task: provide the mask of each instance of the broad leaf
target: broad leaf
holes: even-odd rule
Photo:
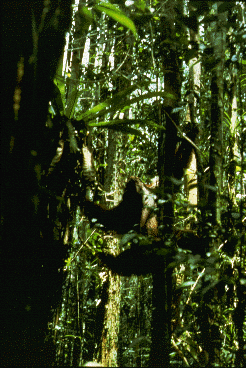
[[[109,3],[100,3],[100,5],[98,5],[94,6],[94,9],[105,13],[116,21],[120,23],[127,28],[131,30],[136,38],[137,38],[137,33],[136,28],[132,20],[128,18],[125,14],[114,5]]]

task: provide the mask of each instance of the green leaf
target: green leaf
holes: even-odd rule
[[[234,6],[235,8],[235,1],[226,1],[219,5],[218,10],[218,12],[219,14],[232,9]]]
[[[138,97],[134,98],[130,100],[129,99],[130,104],[136,103],[146,99],[150,99],[156,97],[161,97],[166,98],[175,99],[175,96],[169,93],[163,92],[148,92]]]
[[[101,122],[92,122],[88,123],[88,126],[93,127],[100,127],[113,129],[117,129],[117,126],[119,126],[121,130],[125,129],[124,126],[125,125],[132,125],[136,124],[141,125],[147,125],[155,129],[160,130],[165,130],[165,128],[164,127],[157,124],[151,120],[143,119],[115,119],[117,120],[113,120]],[[140,134],[135,134],[134,132],[134,135],[138,135]]]
[[[83,6],[79,8],[79,12],[80,20],[79,25],[80,23],[80,32],[82,36],[85,35],[89,28],[89,27],[93,22],[93,16],[92,11],[85,6]]]
[[[180,287],[182,288],[189,287],[193,285],[194,285],[195,282],[193,281],[185,281],[187,282],[183,282]]]
[[[146,7],[146,2],[143,0],[138,0],[134,2],[135,7],[139,9],[144,12]]]
[[[132,134],[130,135],[138,136],[143,138],[145,136],[137,129],[132,128],[125,125],[119,125],[115,124],[117,125],[112,125],[108,128],[115,130],[115,131],[119,131],[123,133]]]
[[[141,88],[141,86],[146,85],[147,81],[142,83],[138,83],[118,93],[114,96],[101,103],[84,113],[79,116],[78,121],[82,119],[88,121],[99,117],[105,114],[113,111],[117,111],[123,109],[123,108],[142,101],[146,99],[150,99],[156,97],[164,97],[174,99],[176,98],[173,95],[165,92],[148,92],[138,97],[135,97],[131,99],[127,98],[128,95],[135,90]]]
[[[137,124],[142,125],[146,124],[147,120],[141,119],[114,119],[116,120],[112,120],[103,122],[93,123],[89,123],[88,125],[93,127],[96,126],[104,126],[119,125],[125,124],[132,125]],[[151,120],[150,122],[152,122]]]
[[[115,110],[118,110],[114,107],[124,101],[123,106],[126,105],[125,103],[127,95],[129,95],[135,90],[148,85],[148,82],[144,82],[142,83],[138,83],[131,86],[123,91],[121,91],[115,95],[111,98],[109,98],[91,109],[87,111],[79,116],[78,120],[84,119],[86,120],[90,120],[96,117],[98,117],[108,112]]]
[[[125,14],[114,5],[109,3],[100,3],[100,5],[96,5],[95,4],[94,9],[105,13],[116,21],[120,23],[124,26],[132,31],[136,39],[138,37],[137,33],[136,28],[132,20],[128,18]]]
[[[78,91],[77,85],[75,86],[74,86],[69,99],[68,101],[68,105],[65,113],[67,117],[71,118],[73,115],[77,102],[79,96]]]
[[[56,114],[64,114],[64,107],[62,99],[62,96],[60,90],[56,84],[54,82],[54,97],[52,101],[52,105],[54,109]]]

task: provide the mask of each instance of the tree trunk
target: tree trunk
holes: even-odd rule
[[[196,57],[190,60],[189,65],[189,80],[190,92],[188,98],[188,103],[186,116],[186,120],[191,128],[192,129],[197,129],[198,132],[198,127],[196,122],[197,116],[198,102],[196,96],[199,95],[200,89],[201,64]],[[185,177],[184,175],[186,194],[188,199],[188,203],[190,204],[189,212],[197,210],[198,200],[198,177],[197,173],[198,167],[197,162],[197,158],[194,150],[193,150],[190,158],[188,167],[186,168]],[[190,29],[190,40],[195,44],[199,41],[196,33]],[[185,228],[190,228],[190,223],[189,221]]]
[[[4,261],[5,269],[2,301],[4,308],[1,342],[2,358],[1,364],[13,366],[52,366],[55,348],[52,341],[44,342],[52,302],[54,295],[60,294],[62,278],[57,269],[61,267],[64,254],[62,241],[59,245],[50,235],[49,230],[54,224],[47,214],[47,206],[41,206],[48,201],[48,192],[42,191],[40,187],[41,176],[45,166],[52,160],[46,126],[48,105],[54,93],[53,80],[57,65],[64,47],[65,33],[69,27],[71,11],[70,7],[71,1],[61,3],[54,0],[45,5],[43,1],[16,1],[3,1],[2,8],[2,75],[3,91],[1,103],[4,108],[2,116],[1,145],[2,192],[1,200],[2,236],[4,247]]]
[[[169,244],[171,251],[173,244],[172,245],[173,234],[172,227],[174,214],[173,211],[173,203],[172,199],[174,186],[173,177],[173,166],[177,141],[177,130],[175,125],[179,125],[179,117],[177,113],[173,113],[172,109],[177,106],[180,100],[181,86],[180,68],[178,54],[175,46],[171,46],[166,51],[166,55],[162,50],[163,59],[162,59],[164,75],[164,91],[174,97],[165,99],[164,105],[160,108],[159,119],[159,124],[163,124],[165,117],[165,132],[161,131],[159,136],[158,149],[158,172],[160,180],[160,199],[166,199],[164,205],[160,207],[159,229],[162,228],[159,235],[161,236],[165,245]],[[152,324],[152,342],[150,356],[150,366],[157,367],[162,366],[169,367],[170,363],[171,341],[171,308],[173,285],[172,272],[172,268],[167,268],[168,264],[168,259],[166,259],[166,266],[162,271],[153,274],[153,288],[152,295],[153,301]],[[176,31],[172,17],[175,14],[171,12],[169,19],[162,20],[161,30],[163,33],[163,40],[168,33],[170,38],[175,38]],[[169,3],[170,9],[172,9],[173,4]]]
[[[222,149],[223,145],[222,138],[222,131],[223,115],[224,111],[223,106],[223,76],[225,56],[226,32],[225,33],[226,13],[221,13],[218,18],[217,30],[214,34],[212,41],[213,42],[215,61],[217,61],[216,67],[212,70],[211,93],[211,140],[209,161],[210,171],[210,188],[208,196],[208,201],[211,212],[213,224],[220,223],[221,219],[221,211],[220,198],[222,187],[222,167],[223,159],[222,161],[223,154]],[[217,7],[217,3],[213,5]]]

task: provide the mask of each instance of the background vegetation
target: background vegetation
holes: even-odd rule
[[[181,366],[245,366],[245,322],[246,278],[245,272],[246,176],[245,158],[246,122],[245,118],[246,68],[245,37],[245,6],[244,2],[119,0],[114,2],[76,1],[71,5],[71,23],[69,28],[69,3],[65,6],[58,1],[16,3],[13,8],[6,2],[3,12],[6,18],[3,29],[5,35],[3,57],[6,74],[4,78],[6,89],[2,148],[4,183],[2,198],[3,257],[6,261],[5,310],[6,320],[3,330],[5,353],[4,363],[11,365],[82,365],[87,361],[100,361],[105,366],[158,366],[166,364]],[[99,262],[97,255],[106,251],[113,255],[148,242],[147,236],[124,236],[119,243],[114,235],[90,224],[83,213],[84,198],[89,195],[110,209],[119,202],[126,182],[131,175],[154,187],[153,180],[158,174],[160,189],[154,193],[159,197],[157,214],[164,246],[157,253],[168,260],[163,274],[152,272],[153,264],[145,275],[124,277],[115,274]],[[82,158],[85,145],[93,155],[93,170],[88,180],[88,162]],[[184,168],[185,151],[192,144],[194,149],[192,158]],[[181,144],[184,149],[175,168],[172,160]],[[156,313],[161,305],[164,314]],[[169,178],[175,173],[171,187]],[[168,257],[172,249],[172,262]]]

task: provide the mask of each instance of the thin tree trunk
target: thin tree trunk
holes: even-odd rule
[[[117,366],[118,340],[119,328],[120,306],[120,277],[110,271],[109,273],[108,302],[105,311],[104,328],[102,334],[102,365]],[[118,155],[116,153],[120,137],[120,133],[109,130],[108,133],[107,161],[104,179],[104,189],[109,192],[113,187],[114,191],[113,199],[116,204],[119,200],[118,196],[119,190],[119,172],[117,164],[117,159]],[[127,44],[126,42],[119,42],[117,37],[116,39],[115,50],[115,54],[120,56],[114,58],[114,67],[117,69],[120,65],[119,73],[126,68],[131,68],[131,59],[125,61],[125,55],[128,51]],[[131,82],[120,76],[116,79],[115,88],[116,92],[119,92],[128,87]],[[108,242],[108,246],[111,254],[117,255],[119,252],[119,247],[117,239],[115,239]],[[109,63],[106,59],[106,54],[105,52],[103,62],[103,69],[105,73]],[[119,30],[119,36],[123,35]],[[129,69],[126,73],[129,74]]]
[[[190,62],[190,67],[189,69],[190,73],[189,77],[190,93],[188,97],[188,104],[186,117],[186,121],[189,122],[190,129],[198,129],[196,122],[196,111],[198,107],[196,96],[199,92],[200,88],[201,63],[197,61],[197,58],[193,58]],[[197,162],[197,158],[194,149],[191,154],[191,157],[184,177],[185,181],[185,186],[188,202],[194,210],[198,204],[198,179],[197,172],[198,168]],[[190,38],[193,43],[198,42],[198,38],[196,33],[192,30],[190,30]],[[186,227],[190,227],[190,223],[188,223]],[[189,213],[191,210],[189,207]]]
[[[222,161],[223,154],[222,149],[223,145],[222,126],[224,109],[223,108],[223,76],[225,56],[225,40],[226,34],[225,29],[226,15],[225,13],[221,13],[218,18],[217,30],[215,32],[212,39],[214,50],[215,60],[218,62],[216,66],[212,71],[211,92],[211,98],[212,102],[211,107],[211,139],[209,163],[210,169],[210,188],[208,196],[208,201],[211,212],[213,224],[220,223],[221,217],[221,211],[220,198],[222,187],[222,169],[223,159]],[[217,7],[217,4],[213,5]]]

